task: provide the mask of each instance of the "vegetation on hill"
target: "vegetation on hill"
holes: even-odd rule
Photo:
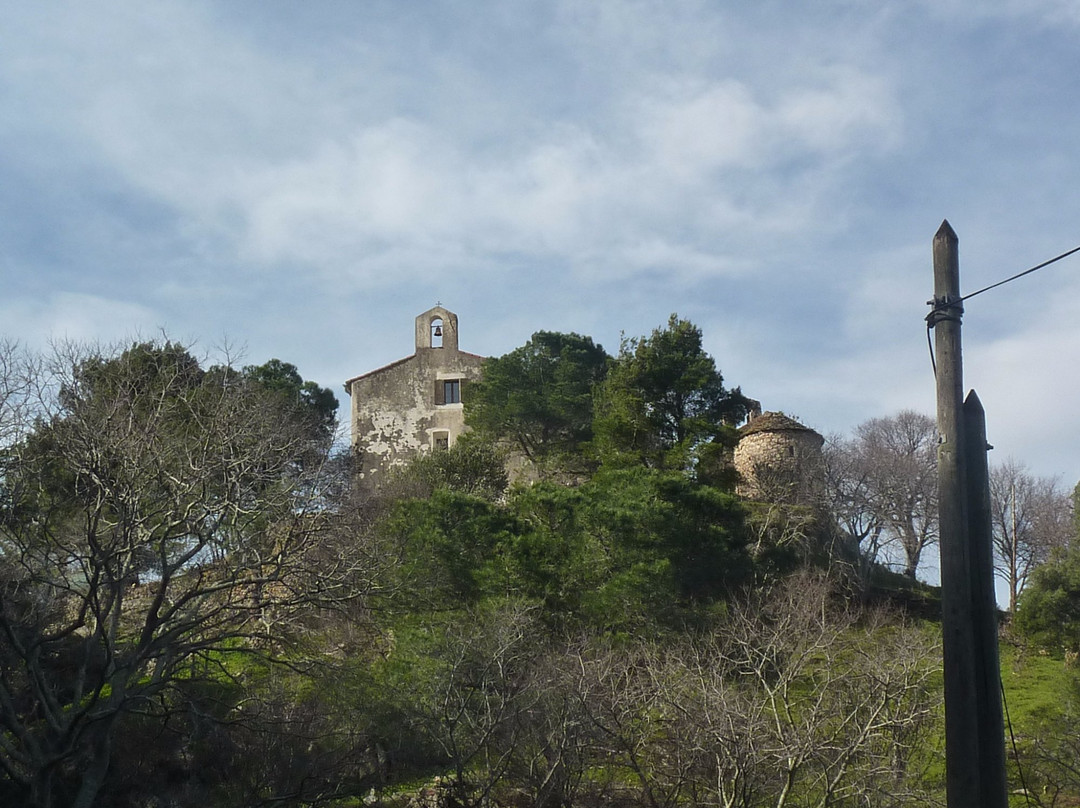
[[[904,523],[850,509],[858,495],[880,503],[848,473],[831,507],[740,500],[727,456],[749,400],[726,386],[696,327],[675,316],[647,337],[625,341],[614,358],[585,336],[539,332],[523,347],[492,361],[464,398],[471,434],[398,470],[376,495],[354,493],[330,440],[333,398],[279,359],[238,370],[203,364],[176,343],[142,343],[114,352],[64,350],[45,360],[6,346],[0,352],[0,804],[32,806],[482,806],[941,806],[943,795],[940,651],[932,591],[865,558]],[[1033,805],[1066,805],[1080,794],[1073,724],[1080,687],[1070,663],[1075,558],[1063,554],[1021,594],[1014,644],[1003,658],[1021,765]],[[830,471],[870,468],[855,451],[833,460]],[[511,485],[507,453],[535,467]]]

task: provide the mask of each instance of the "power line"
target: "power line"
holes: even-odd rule
[[[1006,284],[1050,265],[1080,251],[1080,245],[1070,250],[1044,262],[1003,280],[964,296],[952,303],[958,303],[990,290]]]
[[[931,362],[935,377],[937,369],[932,340],[929,333],[941,319],[959,319],[956,315],[947,311],[951,308],[959,309],[958,314],[962,314],[964,301],[983,293],[1001,286],[1044,268],[1080,251],[1080,245],[1057,256],[1003,280],[990,285],[964,296],[952,299],[947,298],[941,299],[936,298],[927,302],[933,307],[926,318],[927,326],[927,335]]]

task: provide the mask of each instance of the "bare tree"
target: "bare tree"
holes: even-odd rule
[[[1025,797],[1029,803],[1044,808],[1066,808],[1077,804],[1080,799],[1080,734],[1077,730],[1078,708],[1074,691],[1063,704],[1038,716],[1035,728],[1020,748],[1018,766],[1022,767],[1026,788]]]
[[[932,731],[936,705],[932,680],[937,666],[935,650],[917,630],[883,620],[880,616],[838,607],[828,579],[805,573],[794,577],[762,598],[734,609],[730,620],[703,643],[696,643],[682,656],[670,655],[658,681],[675,720],[669,742],[680,750],[697,749],[699,759],[687,770],[694,781],[694,803],[739,806],[932,804],[934,798],[919,786],[918,746]]]
[[[117,356],[61,349],[27,388],[40,390],[34,428],[6,448],[0,499],[0,778],[27,806],[92,806],[111,766],[116,729],[123,715],[150,707],[177,682],[220,669],[222,654],[273,652],[304,633],[304,615],[312,605],[336,606],[354,601],[352,554],[325,543],[327,519],[309,509],[307,497],[319,489],[305,478],[319,472],[312,460],[312,436],[294,413],[226,367],[203,371],[183,347],[167,343],[138,345]],[[19,429],[13,410],[4,408],[4,430]]]
[[[746,502],[746,525],[752,540],[750,551],[760,561],[770,552],[788,553],[802,561],[812,553],[811,538],[815,527],[820,527],[819,514],[803,505],[767,502]]]
[[[18,439],[31,420],[32,384],[34,377],[32,359],[22,351],[16,343],[6,339],[0,341],[0,451],[7,448]]]
[[[581,698],[597,733],[594,750],[596,768],[612,774],[615,783],[637,783],[637,799],[653,808],[687,804],[733,808],[850,805],[938,805],[933,787],[925,787],[927,767],[934,765],[934,755],[925,742],[936,735],[939,703],[934,682],[939,670],[939,653],[925,633],[879,614],[846,608],[828,579],[808,573],[791,577],[768,593],[733,607],[727,620],[707,635],[673,644],[640,644],[628,649],[594,647],[579,657]]]
[[[891,546],[901,552],[904,575],[914,578],[924,549],[937,542],[937,475],[936,466],[937,430],[933,418],[911,411],[902,411],[893,417],[871,419],[859,425],[851,441],[833,441],[827,453],[827,466],[832,506],[840,524],[872,559],[887,554]]]
[[[530,697],[515,714],[515,748],[511,750],[511,776],[525,791],[534,808],[554,808],[576,804],[586,790],[596,786],[599,779],[595,773],[596,726],[590,722],[580,694],[581,668],[576,662],[579,649],[553,646],[531,663],[523,692]]]
[[[884,539],[885,525],[877,512],[871,505],[873,491],[869,474],[869,464],[864,462],[859,454],[856,441],[837,435],[832,435],[826,439],[823,449],[825,473],[827,506],[840,528],[850,539],[853,546],[858,548],[860,557],[867,568],[878,561]]]
[[[449,767],[452,774],[438,781],[439,801],[458,806],[490,805],[493,793],[505,782],[511,769],[527,754],[527,715],[540,705],[541,692],[531,687],[534,667],[542,655],[542,631],[534,608],[511,603],[495,607],[484,607],[456,616],[451,625],[430,628],[434,641],[423,647],[397,651],[407,662],[402,679],[393,681],[404,701],[402,717],[427,745],[434,747]]]
[[[1017,601],[1035,567],[1046,561],[1052,548],[1066,546],[1071,536],[1071,516],[1069,495],[1062,488],[1058,479],[1051,477],[1036,477],[1028,473],[1023,465],[1010,459],[992,468],[990,478],[992,521],[996,573],[1008,585],[1010,613],[1015,612]]]
[[[626,647],[602,642],[592,642],[579,649],[570,663],[577,672],[576,691],[593,736],[591,757],[597,770],[604,774],[604,779],[594,783],[596,803],[632,804],[627,792],[634,790],[639,801],[651,808],[665,808],[679,804],[685,790],[685,779],[670,774],[672,767],[679,769],[678,761],[662,759],[666,749],[657,742],[666,735],[667,717],[659,700],[660,694],[653,671],[662,656],[660,649],[643,640]]]
[[[835,548],[830,546],[834,532],[824,530],[825,491],[821,484],[823,468],[820,457],[799,455],[784,458],[785,463],[767,459],[755,461],[748,470],[748,477],[753,480],[754,496],[743,504],[747,512],[746,523],[751,539],[749,550],[756,559],[763,560],[772,553],[777,559],[787,556],[793,559],[805,560],[815,554],[832,554]]]

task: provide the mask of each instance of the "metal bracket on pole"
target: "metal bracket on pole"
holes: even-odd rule
[[[925,318],[929,328],[933,328],[939,323],[944,321],[961,322],[964,313],[963,298],[947,295],[940,298],[936,297],[926,303],[934,308]]]

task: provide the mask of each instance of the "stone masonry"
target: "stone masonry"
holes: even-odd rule
[[[823,437],[814,430],[779,412],[766,412],[754,417],[738,430],[740,438],[734,452],[734,464],[740,480],[736,490],[739,495],[751,499],[789,504],[812,505],[820,503],[824,485]]]

